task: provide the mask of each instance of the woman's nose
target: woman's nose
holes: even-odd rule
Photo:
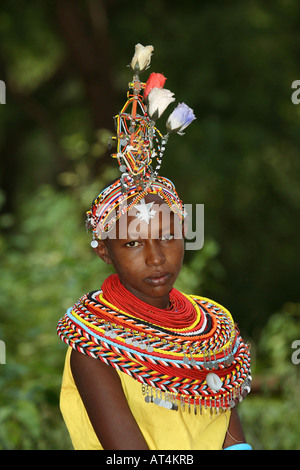
[[[152,240],[150,239],[147,247],[146,258],[146,264],[149,266],[159,266],[165,262],[165,257],[158,240]]]

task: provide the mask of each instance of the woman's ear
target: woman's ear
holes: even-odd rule
[[[94,252],[107,264],[111,264],[111,259],[109,255],[107,247],[104,241],[98,240],[98,246],[95,248],[93,248]]]

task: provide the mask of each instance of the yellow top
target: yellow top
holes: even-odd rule
[[[210,410],[203,410],[201,414],[195,415],[192,408],[190,414],[186,407],[183,411],[178,405],[178,411],[168,410],[153,403],[146,403],[142,394],[140,383],[130,377],[125,373],[117,371],[121,381],[123,389],[131,410],[147,443],[150,450],[221,450],[229,422],[230,411],[210,415]],[[94,431],[74,381],[70,366],[70,357],[71,347],[67,351],[60,398],[60,408],[67,427],[75,450],[103,450]]]

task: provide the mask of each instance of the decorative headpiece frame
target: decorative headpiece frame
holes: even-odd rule
[[[93,239],[91,243],[92,247],[96,247],[102,234],[109,231],[122,214],[127,213],[134,205],[138,208],[138,217],[148,223],[155,213],[149,204],[144,204],[144,197],[149,193],[157,194],[168,204],[172,211],[178,213],[182,219],[186,216],[184,207],[172,182],[166,178],[158,175],[166,145],[170,134],[175,132],[183,136],[183,131],[195,118],[194,111],[184,103],[179,103],[168,118],[166,124],[166,133],[163,135],[156,126],[156,122],[171,103],[175,101],[174,93],[164,88],[166,77],[159,73],[151,73],[146,83],[140,81],[140,74],[149,67],[154,46],[144,46],[137,44],[130,65],[133,72],[133,80],[128,84],[127,100],[120,112],[115,116],[116,134],[111,139],[117,142],[116,152],[111,155],[118,161],[121,177],[101,192],[95,199],[91,208],[87,213],[87,226],[93,227]],[[141,203],[139,208],[135,205]]]
[[[151,73],[146,83],[140,81],[140,74],[149,67],[154,46],[143,46],[138,43],[135,47],[135,52],[130,65],[134,73],[133,78],[129,85],[126,102],[119,114],[115,116],[117,135],[111,139],[117,140],[117,152],[111,156],[117,158],[122,175],[121,180],[123,193],[134,183],[141,190],[150,185],[157,175],[161,166],[163,155],[170,133],[177,133],[182,135],[184,130],[195,118],[193,110],[184,103],[179,104],[170,115],[166,123],[167,132],[164,136],[156,126],[156,122],[162,115],[171,102],[175,102],[174,93],[164,88],[166,77],[159,73]],[[157,162],[154,170],[153,161]]]

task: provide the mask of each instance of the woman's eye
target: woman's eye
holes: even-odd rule
[[[172,234],[168,234],[166,235],[162,235],[161,238],[162,241],[168,241],[173,239],[174,237],[174,235]]]
[[[131,247],[136,247],[140,244],[139,243],[138,241],[133,241],[126,243],[126,246]]]

